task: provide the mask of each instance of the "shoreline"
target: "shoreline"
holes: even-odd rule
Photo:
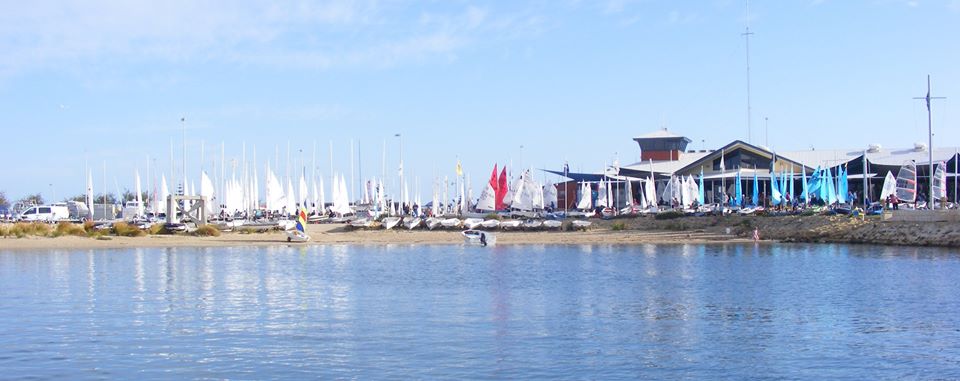
[[[882,221],[879,217],[862,218],[845,216],[706,216],[658,220],[652,217],[644,217],[594,221],[593,227],[583,231],[496,231],[499,245],[607,245],[753,243],[752,235],[754,227],[759,230],[761,240],[756,243],[838,243],[901,246],[927,246],[960,247],[960,223],[926,223]],[[303,243],[288,243],[284,233],[280,231],[253,233],[226,232],[217,237],[200,237],[185,235],[150,235],[142,237],[126,237],[110,236],[106,239],[73,236],[49,237],[30,236],[22,238],[10,237],[0,238],[0,250],[47,250],[180,247],[221,247],[299,245],[444,245],[463,244],[463,239],[459,230],[430,231],[426,230],[351,230],[342,224],[311,224],[306,227],[312,241]]]

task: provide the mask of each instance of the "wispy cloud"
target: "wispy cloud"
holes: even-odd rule
[[[525,27],[519,22],[494,16],[485,8],[468,6],[449,15],[434,15],[418,20],[409,17],[410,10],[393,3],[383,4],[377,0],[355,1],[337,0],[319,3],[309,1],[250,3],[240,3],[221,0],[174,0],[162,2],[130,2],[118,0],[68,0],[59,2],[24,2],[0,14],[0,48],[5,57],[0,63],[0,75],[9,75],[24,71],[50,68],[67,70],[71,67],[134,63],[186,64],[211,62],[238,63],[281,67],[321,69],[350,65],[383,66],[432,58],[449,59],[472,38],[471,34]]]

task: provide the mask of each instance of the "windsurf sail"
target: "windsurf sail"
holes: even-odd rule
[[[910,203],[916,202],[917,196],[917,179],[915,162],[909,161],[902,165],[896,176],[896,196],[900,201]]]

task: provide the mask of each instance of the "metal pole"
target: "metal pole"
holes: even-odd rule
[[[947,99],[944,97],[931,97],[931,80],[929,74],[927,80],[928,91],[925,97],[916,97],[913,99],[921,99],[925,100],[928,111],[928,148],[929,170],[928,176],[929,178],[929,198],[928,202],[931,210],[934,205],[933,195],[933,170],[934,164],[932,158],[932,152],[933,148],[932,141],[932,122],[931,99]]]
[[[862,168],[863,180],[863,192],[862,196],[864,209],[866,210],[867,204],[868,187],[867,172],[868,172],[867,167],[867,155],[866,157],[867,152],[865,149],[863,152]]]
[[[746,21],[747,25],[745,31],[742,35],[745,37],[746,43],[746,57],[747,91],[747,124],[748,134],[747,138],[748,143],[752,143],[752,135],[751,116],[752,112],[751,101],[750,65],[750,36],[754,34],[749,30],[749,0],[745,0]]]

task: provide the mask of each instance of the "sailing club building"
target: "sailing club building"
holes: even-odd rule
[[[927,199],[930,185],[930,150],[926,145],[916,144],[911,147],[889,149],[878,145],[871,145],[861,148],[829,150],[773,151],[765,147],[736,140],[716,149],[706,150],[686,150],[691,139],[663,129],[633,139],[639,145],[641,161],[617,168],[609,167],[602,173],[575,173],[553,170],[547,172],[567,177],[570,181],[558,185],[558,201],[561,207],[573,208],[576,204],[578,183],[590,183],[596,190],[596,183],[602,180],[623,184],[632,184],[632,190],[636,200],[639,181],[652,176],[656,182],[658,197],[672,176],[690,176],[698,180],[703,173],[705,203],[716,203],[722,199],[724,188],[728,196],[733,194],[738,171],[740,175],[742,193],[748,197],[752,194],[755,174],[759,181],[759,193],[770,195],[771,165],[776,174],[793,171],[796,193],[802,192],[801,177],[803,172],[809,177],[818,168],[829,168],[835,175],[842,166],[848,175],[848,189],[857,196],[857,203],[864,203],[863,194],[870,201],[877,201],[886,175],[890,171],[895,177],[905,163],[913,162],[917,168],[918,194]],[[940,162],[946,163],[947,199],[957,203],[957,168],[959,147],[935,147],[932,153],[934,166]],[[626,186],[620,185],[614,191],[615,204],[622,206],[626,199]]]

